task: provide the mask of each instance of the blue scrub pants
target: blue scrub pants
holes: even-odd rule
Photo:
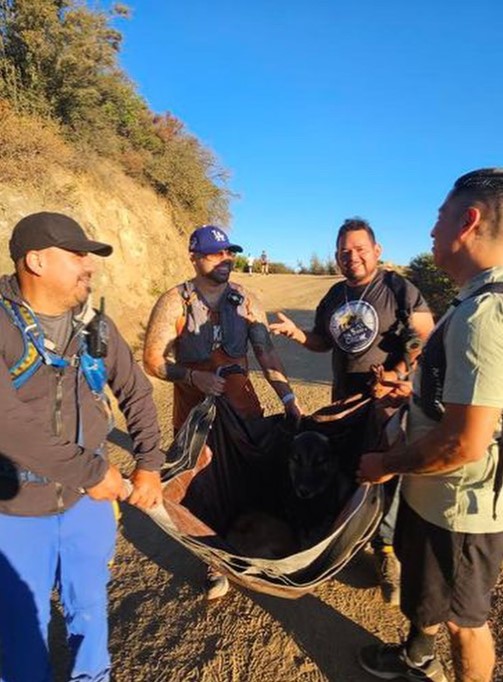
[[[108,647],[107,588],[109,576],[108,564],[114,553],[116,526],[112,506],[109,502],[95,502],[86,496],[70,509],[60,514],[41,517],[23,517],[0,514],[0,608],[1,682],[50,682],[52,677],[48,648],[48,626],[50,618],[50,600],[53,587],[58,589],[64,612],[69,646],[72,654],[70,682],[107,682],[110,678],[110,659]]]

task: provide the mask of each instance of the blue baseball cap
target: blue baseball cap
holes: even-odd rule
[[[213,254],[223,250],[235,252],[243,252],[242,246],[230,243],[227,235],[221,228],[211,225],[203,225],[195,230],[190,236],[189,245],[189,252],[193,252],[205,254]]]

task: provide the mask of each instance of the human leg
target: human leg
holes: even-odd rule
[[[456,682],[491,682],[495,663],[495,651],[493,639],[487,623],[477,628],[460,627],[454,623],[449,621],[447,625],[450,634],[452,655]]]
[[[450,638],[456,682],[490,682],[495,664],[495,653],[493,639],[487,623],[487,618],[490,608],[490,594],[497,581],[503,556],[503,533],[487,533],[485,534],[460,534],[457,546],[456,578],[454,587],[451,612],[447,622]]]
[[[85,496],[73,507],[61,516],[60,533],[60,560],[59,583],[61,596],[67,628],[69,645],[73,655],[71,681],[88,682],[107,682],[110,678],[110,659],[108,647],[107,585],[109,578],[109,564],[114,552],[116,528],[112,505],[107,502],[96,502]]]
[[[0,608],[1,682],[49,682],[52,678],[48,647],[48,626],[50,618],[50,599],[55,580],[58,557],[57,552],[58,529],[56,516],[44,517],[20,517],[0,514]]]
[[[391,486],[385,491],[388,499],[388,508],[371,543],[374,552],[375,562],[382,594],[384,601],[393,605],[398,606],[400,602],[400,564],[393,550],[393,541],[398,511],[400,492],[399,479],[394,479]]]
[[[449,589],[444,590],[443,565],[437,566],[438,551],[437,542],[448,544],[449,533],[440,529],[441,537],[431,540],[428,534],[429,525],[407,506],[405,502],[400,502],[395,533],[395,544],[402,566],[401,593],[401,609],[411,622],[409,635],[404,643],[396,645],[375,645],[366,647],[360,651],[359,662],[365,670],[382,679],[434,680],[436,682],[447,682],[441,666],[435,657],[435,639],[440,623],[445,620],[444,615],[449,612],[450,604]],[[443,556],[448,555],[448,550],[444,550]]]

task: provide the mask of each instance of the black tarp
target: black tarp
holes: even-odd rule
[[[354,491],[320,540],[312,547],[295,547],[289,555],[276,558],[263,558],[250,551],[245,555],[230,544],[225,537],[238,515],[253,509],[284,519],[284,490],[288,483],[286,462],[293,433],[282,414],[245,422],[236,415],[225,399],[208,397],[193,410],[167,453],[167,463],[163,473],[163,505],[148,513],[166,532],[206,562],[213,565],[236,582],[255,590],[289,598],[300,596],[336,574],[373,535],[382,517],[384,502],[383,486],[354,485]],[[384,426],[396,408],[380,401],[359,400],[352,405],[348,403],[330,406],[302,420],[301,429],[318,431],[328,436],[343,458],[343,465],[353,477],[360,452],[387,447]]]

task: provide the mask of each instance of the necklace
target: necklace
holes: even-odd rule
[[[377,271],[369,281],[356,301],[356,303],[353,315],[356,319],[357,318],[361,317],[361,310],[362,300],[372,284],[376,281]],[[346,308],[349,306],[348,291],[348,286],[345,281],[345,286],[344,291]]]

